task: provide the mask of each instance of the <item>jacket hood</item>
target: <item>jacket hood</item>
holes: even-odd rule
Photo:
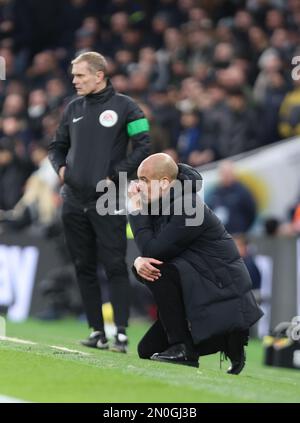
[[[186,164],[180,163],[178,165],[179,172],[178,173],[177,179],[178,179],[183,182],[186,181],[192,181],[191,185],[192,187],[192,192],[199,192],[202,188],[202,183],[203,179],[201,174],[194,168]]]

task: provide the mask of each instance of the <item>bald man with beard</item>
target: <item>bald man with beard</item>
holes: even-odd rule
[[[249,329],[262,315],[251,291],[251,280],[249,274],[233,240],[214,213],[207,207],[198,194],[201,188],[202,176],[190,166],[182,164],[177,165],[170,156],[162,153],[151,155],[141,163],[138,169],[138,181],[131,184],[129,190],[131,206],[130,222],[141,256],[134,261],[133,270],[137,279],[148,287],[153,295],[158,307],[158,318],[137,346],[140,358],[199,367],[199,356],[222,351],[231,362],[227,374],[239,374],[244,367],[246,359],[244,347],[248,342]]]

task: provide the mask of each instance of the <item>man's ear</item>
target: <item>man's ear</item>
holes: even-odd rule
[[[160,181],[160,187],[162,190],[166,190],[169,186],[170,182],[168,179],[169,178],[164,177],[166,178],[162,178]]]
[[[104,80],[104,72],[102,71],[97,71],[96,74],[98,81],[101,82]]]

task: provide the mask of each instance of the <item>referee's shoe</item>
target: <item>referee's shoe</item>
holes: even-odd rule
[[[91,333],[89,337],[85,340],[80,341],[81,344],[88,347],[101,349],[102,350],[106,350],[109,348],[109,344],[104,332],[99,331],[95,331]]]
[[[111,351],[123,353],[127,353],[128,347],[128,338],[126,334],[117,332],[119,333],[115,334],[114,341],[111,347],[110,348]]]

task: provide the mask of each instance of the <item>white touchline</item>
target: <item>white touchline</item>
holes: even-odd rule
[[[26,401],[13,397],[8,396],[0,395],[0,403],[26,403],[29,401]]]
[[[30,341],[17,338],[8,337],[4,337],[0,336],[0,341],[6,341],[11,342],[28,345],[39,345],[38,343]],[[84,352],[77,350],[70,349],[65,347],[58,346],[52,345],[54,346],[47,345],[43,345],[47,347],[70,353],[73,353],[83,355],[90,355],[90,353]]]
[[[77,350],[69,349],[64,347],[56,346],[50,346],[51,348],[59,350],[64,352],[80,354],[81,355],[91,355],[88,353]]]
[[[37,345],[37,343],[35,342],[24,340],[16,338],[8,337],[2,337],[1,335],[0,340],[1,341],[5,341],[17,343],[24,344],[33,345]]]

